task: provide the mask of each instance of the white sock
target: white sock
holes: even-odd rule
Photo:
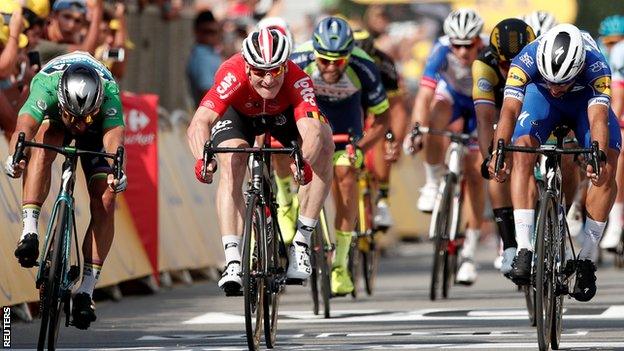
[[[584,228],[585,237],[582,244],[582,247],[578,255],[580,260],[588,259],[593,260],[597,246],[601,238],[605,228],[607,222],[599,222],[595,221],[588,217],[586,220]]]
[[[22,206],[23,229],[20,240],[24,238],[25,234],[34,233],[38,235],[38,219],[40,214],[41,206],[33,204],[26,204]]]
[[[465,239],[463,245],[463,249],[461,255],[463,258],[467,258],[472,259],[474,258],[480,234],[480,229],[466,229],[465,235]]]
[[[226,265],[233,261],[241,262],[240,244],[241,238],[236,235],[226,235],[222,237],[222,242],[224,250],[225,255]]]
[[[293,242],[297,242],[299,244],[309,246],[310,244],[311,235],[315,228],[318,221],[317,219],[312,219],[299,215],[297,221],[297,230]]]
[[[615,225],[617,227],[622,227],[623,221],[624,203],[614,203],[614,204],[609,214],[609,226]]]
[[[83,269],[83,275],[82,282],[79,288],[77,289],[76,294],[81,293],[87,293],[91,297],[92,297],[94,289],[98,281],[102,267],[102,264],[90,263],[85,262]]]
[[[440,179],[440,175],[443,169],[443,164],[435,164],[435,165],[427,163],[428,162],[423,162],[425,170],[426,179],[426,183],[438,183],[439,179]]]
[[[513,211],[514,217],[514,221],[516,233],[516,240],[518,245],[517,249],[528,249],[533,252],[534,248],[532,238],[534,230],[535,217],[534,219],[535,209],[519,209]]]

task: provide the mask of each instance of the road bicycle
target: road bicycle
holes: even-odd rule
[[[37,350],[44,350],[46,343],[49,350],[55,350],[58,337],[61,315],[65,314],[65,327],[71,325],[70,317],[71,313],[71,292],[72,288],[78,280],[82,267],[75,220],[75,202],[73,197],[78,157],[84,155],[108,158],[113,160],[113,173],[116,179],[121,179],[123,166],[124,148],[120,146],[115,154],[94,151],[80,150],[71,146],[57,146],[34,142],[25,140],[25,135],[22,131],[18,136],[13,157],[13,165],[16,166],[24,157],[26,147],[52,150],[65,157],[62,167],[62,180],[59,192],[53,206],[46,232],[44,248],[37,263],[39,267],[36,280],[36,287],[39,291],[40,301],[39,301],[41,320]],[[72,240],[75,245],[75,252],[76,260],[72,262]]]
[[[245,193],[246,205],[242,243],[242,274],[246,336],[249,350],[258,350],[263,332],[267,348],[274,348],[276,341],[279,301],[286,285],[301,285],[303,280],[288,279],[286,275],[288,264],[287,250],[277,220],[277,203],[275,199],[274,183],[272,177],[271,154],[289,154],[294,160],[298,172],[297,176],[302,179],[304,162],[299,145],[294,141],[291,147],[272,148],[267,144],[263,147],[245,147],[241,148],[223,147],[213,147],[211,141],[204,145],[202,175],[206,174],[207,165],[212,161],[216,153],[245,153],[250,155],[250,176]],[[264,140],[268,143],[270,139],[267,135]]]
[[[564,295],[571,295],[569,287],[576,275],[577,266],[575,259],[576,255],[566,219],[565,202],[562,193],[561,156],[565,154],[585,155],[595,171],[600,174],[598,142],[594,141],[590,148],[563,148],[563,141],[568,132],[569,128],[560,125],[553,133],[557,139],[556,145],[542,145],[538,147],[507,146],[502,139],[498,140],[497,145],[495,169],[497,173],[503,168],[505,157],[505,152],[520,152],[541,154],[545,159],[545,167],[544,178],[545,189],[541,192],[535,232],[535,256],[533,260],[531,285],[535,290],[535,299],[534,304],[539,350],[559,349],[562,328],[563,300]],[[571,259],[566,257],[567,248],[571,253]],[[570,245],[566,248],[566,236]]]
[[[310,283],[313,300],[313,311],[315,315],[319,315],[321,308],[321,303],[323,308],[323,314],[325,318],[330,318],[331,279],[332,258],[336,246],[331,242],[327,219],[324,210],[321,210],[316,228],[312,236],[311,253],[311,259],[312,273],[310,279]]]
[[[461,213],[463,198],[464,181],[463,177],[464,157],[468,150],[468,145],[474,141],[473,137],[465,133],[456,133],[446,130],[437,130],[420,126],[417,123],[411,133],[412,140],[423,134],[428,134],[442,136],[450,139],[450,143],[447,149],[445,160],[448,170],[440,183],[433,210],[430,224],[429,237],[434,243],[434,251],[429,296],[430,300],[436,300],[440,287],[442,298],[448,298],[450,286],[455,283],[455,278],[458,268],[458,255],[463,246],[463,238],[458,231],[461,223]]]

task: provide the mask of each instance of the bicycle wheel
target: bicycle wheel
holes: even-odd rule
[[[443,280],[442,291],[442,298],[448,298],[448,293],[452,284],[455,280],[456,273],[458,268],[457,251],[457,241],[448,241],[447,249],[444,254]]]
[[[329,301],[331,297],[331,275],[330,264],[331,256],[330,247],[325,242],[325,236],[322,224],[320,220],[312,237],[312,263],[313,267],[311,279],[311,284],[314,306],[313,312],[317,316],[321,310],[321,301],[323,308],[323,313],[325,318],[330,318],[330,305]]]
[[[353,298],[357,298],[357,293],[359,282],[360,273],[359,271],[361,266],[359,262],[360,258],[358,244],[360,239],[360,235],[356,230],[356,235],[352,238],[350,246],[348,264],[349,271],[352,281],[354,289],[351,293]]]
[[[624,231],[620,236],[620,240],[617,245],[615,251],[615,256],[614,263],[615,267],[620,269],[624,268]]]
[[[529,318],[530,326],[534,327],[536,326],[535,309],[535,290],[533,286],[529,285],[522,285],[521,288],[523,292],[525,299],[528,314]]]
[[[553,303],[552,312],[551,345],[553,350],[559,349],[562,327],[562,320],[564,295],[556,287],[563,284],[565,263],[566,235],[567,235],[565,230],[554,232],[554,238],[552,247],[553,253],[553,278],[555,286],[554,292],[552,298]],[[563,220],[565,220],[565,216],[562,216]]]
[[[312,241],[311,246],[311,262],[312,270],[310,278],[310,284],[313,303],[313,313],[318,316],[320,307],[319,300],[319,296],[321,293],[319,290],[319,280],[320,270],[318,266],[320,261],[319,254],[320,246],[318,242],[318,237],[317,233],[318,229],[318,225],[317,228],[313,234],[311,240]]]
[[[366,226],[366,231],[367,235],[360,240],[360,252],[361,252],[363,275],[366,291],[369,296],[373,294],[374,284],[378,267],[379,257],[379,249],[375,239],[375,230],[373,224],[373,207],[369,189],[365,194],[363,198],[364,208],[364,222]]]
[[[265,341],[267,348],[274,348],[276,341],[276,336],[280,296],[282,291],[282,286],[279,282],[285,271],[286,267],[280,267],[279,246],[279,240],[276,235],[266,235],[266,251],[267,275],[264,280],[265,287],[264,288],[264,321]],[[266,223],[266,233],[277,233],[275,222]]]
[[[451,190],[455,181],[453,174],[447,174],[444,179],[443,188],[441,192],[441,197],[436,201],[440,201],[439,206],[437,206],[438,212],[436,218],[434,230],[434,251],[429,296],[432,301],[436,300],[438,283],[439,283],[440,274],[444,268],[445,254],[448,242],[448,232],[451,201],[452,194]]]
[[[554,272],[553,241],[557,228],[557,217],[554,205],[554,199],[548,197],[540,202],[540,207],[537,225],[535,269],[536,273],[535,283],[536,291],[536,302],[535,311],[539,350],[548,350],[550,345],[552,329],[553,307],[555,296],[555,281]]]
[[[44,350],[47,335],[47,346],[48,350],[54,350],[57,342],[60,319],[60,315],[64,310],[63,302],[61,298],[61,283],[64,273],[63,265],[64,263],[64,248],[65,242],[64,237],[66,225],[66,219],[67,207],[62,203],[59,207],[55,219],[56,228],[55,226],[44,264],[44,280],[40,288],[42,321],[40,329],[38,344],[38,350]]]
[[[262,242],[262,233],[264,226],[262,208],[259,204],[259,200],[258,195],[251,193],[248,198],[245,217],[243,239],[242,275],[243,285],[244,304],[246,335],[248,346],[250,350],[258,350],[262,333],[263,319],[263,315],[264,283],[262,277],[262,273],[264,270],[264,259],[265,259]]]

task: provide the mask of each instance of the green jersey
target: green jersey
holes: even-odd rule
[[[72,53],[60,56],[50,61],[36,74],[31,83],[29,97],[19,112],[19,115],[30,114],[39,124],[46,118],[57,121],[61,121],[58,94],[58,86],[62,75],[66,68],[75,63],[80,62],[91,66],[99,73],[103,83],[104,93],[102,104],[98,113],[95,117],[94,126],[100,126],[103,130],[124,125],[122,107],[119,88],[110,71],[101,63],[87,53],[77,51]]]

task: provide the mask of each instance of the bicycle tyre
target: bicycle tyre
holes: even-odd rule
[[[535,309],[535,295],[536,295],[534,287],[530,285],[522,285],[521,288],[523,292],[527,309],[529,320],[530,326],[534,327],[536,326]]]
[[[375,229],[373,223],[373,206],[369,190],[364,196],[363,200],[364,202],[364,211],[367,234],[363,239],[365,241],[365,247],[360,249],[362,257],[362,265],[364,282],[367,295],[371,296],[373,293],[379,261],[379,249],[376,241],[375,240]]]
[[[553,253],[553,264],[558,263],[558,266],[553,265],[554,269],[553,280],[554,278],[555,289],[553,293],[553,307],[551,334],[551,348],[555,350],[559,349],[563,324],[562,322],[564,295],[562,294],[557,294],[557,290],[556,287],[559,282],[559,278],[565,276],[564,270],[565,264],[566,233],[565,231],[556,231],[556,239],[552,245]],[[560,232],[564,232],[564,235],[559,235]],[[562,220],[566,220],[564,216]]]
[[[458,268],[457,266],[458,262],[457,257],[457,252],[452,253],[447,249],[444,255],[444,263],[442,293],[442,298],[448,298],[450,287],[455,280],[456,273]]]
[[[263,225],[263,217],[262,208],[259,204],[259,199],[258,195],[253,193],[248,196],[244,225],[243,240],[242,272],[244,303],[246,338],[249,349],[254,351],[259,349],[260,340],[262,335],[264,298],[264,284],[263,279],[257,279],[258,272],[263,272],[264,252],[259,240],[261,236]],[[257,251],[257,257],[253,257],[254,251]]]
[[[281,292],[281,286],[277,280],[286,270],[280,267],[279,246],[279,240],[276,233],[278,233],[275,222],[268,223],[266,220],[266,229],[265,233],[274,233],[270,236],[266,236],[266,251],[267,275],[264,280],[265,285],[264,290],[265,295],[263,300],[264,306],[264,320],[265,342],[268,349],[275,348],[278,317],[279,304]]]
[[[321,248],[319,244],[318,236],[317,231],[318,233],[318,224],[312,236],[311,241],[311,260],[312,270],[310,278],[310,284],[313,303],[313,311],[314,315],[318,315],[320,312],[320,304],[319,297],[321,293],[319,289],[320,274],[320,270],[319,265],[320,264],[319,251]]]
[[[357,293],[359,282],[359,278],[360,274],[359,271],[360,267],[359,260],[359,250],[358,246],[359,244],[360,236],[356,228],[356,235],[352,238],[349,251],[348,267],[353,286],[354,287],[350,295],[355,299],[357,299]]]
[[[444,265],[444,258],[446,250],[449,223],[450,209],[453,184],[455,184],[455,180],[453,174],[448,174],[445,176],[443,189],[441,192],[440,203],[438,207],[438,216],[437,214],[434,230],[434,251],[431,278],[429,295],[430,301],[435,301],[437,297],[437,292],[440,275]]]
[[[49,246],[49,250],[46,256],[45,265],[50,264],[47,267],[47,275],[42,286],[43,294],[42,322],[39,336],[38,349],[43,350],[45,346],[45,341],[47,337],[47,346],[48,350],[55,350],[58,337],[60,314],[64,310],[61,295],[60,286],[64,271],[62,270],[64,246],[65,214],[68,208],[64,205],[60,205],[56,214],[55,222],[56,226],[53,233],[52,241]]]
[[[313,263],[312,278],[311,285],[314,303],[314,314],[318,315],[321,309],[320,306],[322,300],[324,318],[330,318],[331,279],[331,271],[330,267],[331,257],[330,244],[325,243],[325,237],[329,238],[329,233],[324,233],[325,229],[320,219],[312,236],[313,246],[312,259]]]
[[[540,202],[540,207],[537,224],[536,249],[537,258],[535,261],[536,279],[535,277],[536,297],[536,306],[535,310],[538,341],[540,351],[548,350],[550,346],[552,327],[552,321],[554,294],[554,263],[552,255],[552,241],[556,228],[557,218],[553,203],[554,199],[548,196]]]

